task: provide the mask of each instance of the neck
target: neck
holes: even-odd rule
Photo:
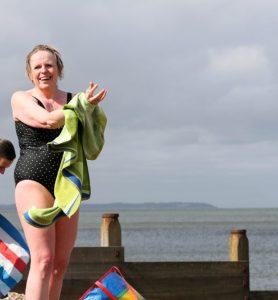
[[[36,95],[41,98],[50,99],[54,99],[58,97],[59,91],[57,87],[55,85],[55,88],[41,89],[37,88],[39,87],[34,87],[33,90],[34,95]]]

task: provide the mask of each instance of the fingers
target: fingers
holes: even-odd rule
[[[105,89],[102,90],[95,95],[94,94],[94,93],[98,87],[98,84],[94,84],[93,82],[90,82],[89,85],[88,89],[87,89],[85,94],[87,101],[91,103],[92,104],[96,105],[105,98],[106,94],[107,94],[107,90]]]
[[[104,99],[107,93],[107,91],[106,89],[101,98],[102,101]]]
[[[96,104],[95,105],[97,104],[104,99],[107,92],[106,90],[101,90],[101,91],[91,98],[87,100],[92,104]]]
[[[98,84],[93,84],[95,83],[91,82],[90,81],[88,89],[86,91],[87,98],[89,98],[93,97],[93,94],[98,87]]]

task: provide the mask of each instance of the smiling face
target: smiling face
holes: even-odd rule
[[[31,56],[30,61],[30,77],[34,84],[34,85],[40,89],[44,89],[54,87],[56,87],[59,74],[57,64],[56,58],[51,52],[47,51],[37,51]]]

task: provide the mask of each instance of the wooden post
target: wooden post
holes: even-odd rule
[[[242,261],[246,261],[248,262],[248,266],[242,269],[243,275],[244,273],[243,287],[245,291],[245,293],[244,300],[249,300],[250,298],[250,285],[249,266],[249,246],[248,239],[246,234],[246,230],[242,229],[243,230],[237,230],[235,229],[231,231],[229,239],[229,257],[230,261],[237,262]]]
[[[107,214],[103,214],[102,218],[101,231],[101,247],[117,246],[121,246],[121,228],[120,224],[118,220],[119,214],[113,213],[105,213]]]
[[[249,252],[248,239],[246,235],[246,230],[237,230],[235,229],[231,231],[229,239],[229,257],[230,261],[249,261]]]

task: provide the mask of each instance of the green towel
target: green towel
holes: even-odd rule
[[[53,207],[40,209],[33,207],[24,213],[25,220],[32,225],[38,227],[42,227],[49,226],[61,216],[66,216],[71,217],[78,209],[82,200],[89,199],[91,192],[88,168],[86,159],[93,160],[97,158],[103,147],[104,143],[104,132],[107,121],[106,117],[102,109],[97,105],[90,104],[86,99],[84,93],[78,93],[70,102],[63,107],[63,111],[65,115],[65,124],[59,136],[47,145],[54,151],[64,151],[54,188],[55,200]]]

